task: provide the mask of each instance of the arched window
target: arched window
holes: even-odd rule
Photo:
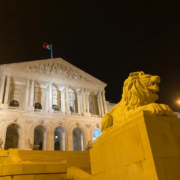
[[[10,148],[18,148],[19,146],[19,142],[21,130],[19,126],[16,124],[10,124],[7,129],[6,133],[5,148],[3,149],[8,150]]]
[[[52,105],[52,109],[55,109],[53,110],[58,111],[59,109],[60,108],[56,105]]]
[[[74,113],[74,109],[71,105],[70,108],[71,113]]]
[[[19,102],[15,100],[13,100],[10,102],[10,106],[15,107],[19,107]]]
[[[81,129],[77,127],[77,129],[76,127],[73,131],[73,147],[74,151],[83,151],[84,150],[83,147],[83,140],[84,136],[83,138],[83,133]]]
[[[39,103],[35,103],[35,109],[42,109],[42,105]]]
[[[66,139],[66,135],[65,131],[63,127],[57,127],[54,132],[54,150],[56,150],[65,151],[66,149],[65,145]]]
[[[101,134],[102,136],[102,133],[100,129],[95,129],[93,133],[93,141],[96,141],[97,140],[97,136],[98,138]]]
[[[37,150],[46,150],[46,144],[47,134],[46,129],[42,126],[40,125],[36,127],[34,131],[34,145],[39,145],[39,149]]]

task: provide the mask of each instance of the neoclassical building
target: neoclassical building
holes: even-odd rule
[[[107,112],[107,106],[105,98],[105,90],[106,84],[60,58],[54,58],[56,59],[51,59],[0,65],[0,72],[1,78],[0,87],[0,145],[1,149],[17,148],[23,150],[31,150],[37,147],[41,150],[65,150],[69,151],[78,150],[87,150],[89,146],[91,146],[93,141],[95,141],[97,136],[101,134],[100,129],[102,116]]]

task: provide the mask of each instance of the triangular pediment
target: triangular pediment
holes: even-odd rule
[[[25,62],[9,64],[7,64],[2,66],[11,71],[15,70],[18,71],[23,71],[29,74],[29,73],[35,75],[35,74],[40,75],[46,75],[54,77],[60,77],[70,79],[77,81],[82,81],[95,84],[98,84],[105,87],[106,85],[105,83],[101,81],[87,73],[71,64],[61,58],[57,58],[53,59],[40,60]]]

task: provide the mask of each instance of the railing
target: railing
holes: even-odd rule
[[[68,115],[80,116],[84,116],[84,114],[82,113],[74,113],[72,112],[69,114],[66,112],[62,112],[60,111],[54,110],[54,112],[50,112],[46,110],[36,109],[34,111],[26,110],[25,108],[21,107],[16,107],[8,106],[10,107],[6,108],[7,110],[18,111],[30,112],[34,113],[32,112],[37,113],[49,113],[60,114],[64,115],[62,114],[67,115],[68,114]],[[91,114],[91,117],[98,117],[96,118],[101,117],[103,116]],[[0,108],[0,110],[4,110],[6,109],[4,108]]]

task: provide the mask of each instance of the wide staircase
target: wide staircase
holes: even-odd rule
[[[24,161],[29,161],[33,163],[42,162],[65,162],[71,166],[71,164],[76,167],[78,167],[88,173],[91,173],[90,156],[90,155],[89,151],[26,151],[20,150],[19,152],[18,150],[19,157]]]
[[[0,180],[8,180],[12,179],[17,180],[65,180],[74,180],[74,175],[78,176],[77,180],[81,180],[81,176],[85,180],[87,179],[83,177],[92,176],[91,175],[90,155],[89,151],[27,151],[15,149],[11,149],[5,150],[0,151]],[[67,178],[67,172],[69,172],[69,176]]]

